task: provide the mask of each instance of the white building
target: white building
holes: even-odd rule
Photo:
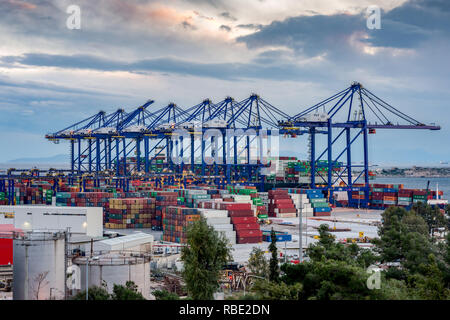
[[[140,232],[133,234],[114,238],[98,241],[94,243],[94,251],[98,252],[99,251],[103,252],[124,251],[147,252],[151,252],[154,239],[153,235],[148,234]]]
[[[99,207],[79,207],[33,206],[0,206],[0,212],[14,213],[14,226],[25,231],[38,230],[65,230],[69,227],[72,234],[76,234],[85,235],[89,237],[103,237],[103,208]]]

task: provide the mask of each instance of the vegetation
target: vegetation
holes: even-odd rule
[[[175,293],[173,293],[166,290],[156,290],[151,293],[155,296],[156,300],[178,300],[181,298]]]
[[[202,217],[200,220],[196,221],[189,226],[187,232],[187,246],[183,247],[181,258],[184,263],[184,267],[182,275],[185,282],[189,297],[195,300],[208,300],[213,299],[213,295],[219,286],[218,282],[220,277],[222,268],[230,259],[230,250],[226,238],[220,234],[207,224],[206,220]]]
[[[113,293],[109,294],[105,283],[102,284],[102,286],[95,286],[89,287],[88,292],[88,300],[146,300],[139,291],[138,293],[137,286],[133,281],[127,281],[125,285],[120,285],[114,284]],[[73,299],[76,300],[86,300],[86,291],[82,291],[75,295]]]
[[[266,278],[268,278],[269,272],[269,265],[264,255],[264,251],[259,248],[255,247],[252,250],[248,263],[248,267],[250,272],[255,275],[259,277]]]
[[[319,229],[319,242],[310,245],[307,251],[310,260],[296,265],[284,263],[281,267],[281,276],[257,281],[252,289],[251,298],[278,300],[367,300],[428,299],[435,300],[450,299],[450,236],[448,232],[445,241],[440,241],[432,235],[436,228],[448,228],[449,219],[437,210],[426,205],[418,204],[409,211],[399,207],[391,207],[382,214],[382,224],[379,228],[379,238],[374,239],[374,249],[365,249],[353,244],[348,245],[336,242],[327,225],[321,225]],[[367,270],[369,266],[373,267],[378,266],[383,267],[378,271],[380,287],[369,287],[369,282],[375,273]],[[275,256],[272,243],[272,262]],[[250,299],[249,293],[245,298]],[[445,212],[449,213],[448,206]],[[271,267],[276,266],[271,262]]]
[[[276,244],[276,235],[272,227],[271,234],[271,243],[269,246],[269,250],[271,253],[271,257],[269,265],[269,280],[272,281],[278,282],[279,278],[279,269],[278,254]]]

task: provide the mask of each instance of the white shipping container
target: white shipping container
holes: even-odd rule
[[[226,210],[207,209],[203,209],[199,208],[198,211],[206,218],[223,218],[228,217],[228,211]]]
[[[208,221],[206,222],[210,225],[223,224],[230,224],[230,217],[213,218],[209,217],[205,219]]]
[[[233,231],[233,225],[231,224],[215,224],[217,225],[212,225],[215,230],[218,231]]]

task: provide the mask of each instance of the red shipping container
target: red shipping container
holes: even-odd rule
[[[372,194],[370,195],[375,196],[381,196],[382,197],[383,196],[383,192],[372,192]]]
[[[228,211],[228,216],[233,217],[252,217],[253,215],[253,211],[251,210],[236,210],[232,211]]]
[[[291,204],[293,203],[291,198],[290,197],[286,199],[274,199],[274,204]]]
[[[257,222],[257,218],[252,216],[253,217],[231,217],[231,220],[232,224],[250,223],[255,223]]]
[[[224,210],[247,210],[251,209],[251,204],[249,203],[234,203],[226,204],[222,203],[221,205],[221,209]]]
[[[296,213],[297,211],[298,210],[294,207],[295,208],[280,208],[278,209],[278,213]]]
[[[257,236],[259,237],[238,237],[237,239],[237,243],[239,244],[254,243],[258,243],[262,242],[262,236]]]
[[[249,230],[260,230],[260,227],[258,223],[246,223],[242,224],[234,224],[234,230],[238,231]]]
[[[294,204],[292,203],[288,204],[281,204],[277,205],[277,207],[275,208],[282,209],[291,208],[295,208]]]
[[[314,215],[312,216],[331,216],[331,212],[316,212],[312,214]]]
[[[262,231],[260,230],[237,230],[236,232],[238,237],[252,237],[261,236],[262,238]]]

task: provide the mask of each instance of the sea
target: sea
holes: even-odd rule
[[[411,189],[426,189],[428,180],[430,183],[430,189],[435,191],[437,186],[440,191],[443,191],[443,195],[442,198],[449,200],[450,198],[450,177],[439,177],[435,178],[429,177],[376,177],[372,180],[370,180],[370,183],[391,184],[403,184],[404,188]]]

